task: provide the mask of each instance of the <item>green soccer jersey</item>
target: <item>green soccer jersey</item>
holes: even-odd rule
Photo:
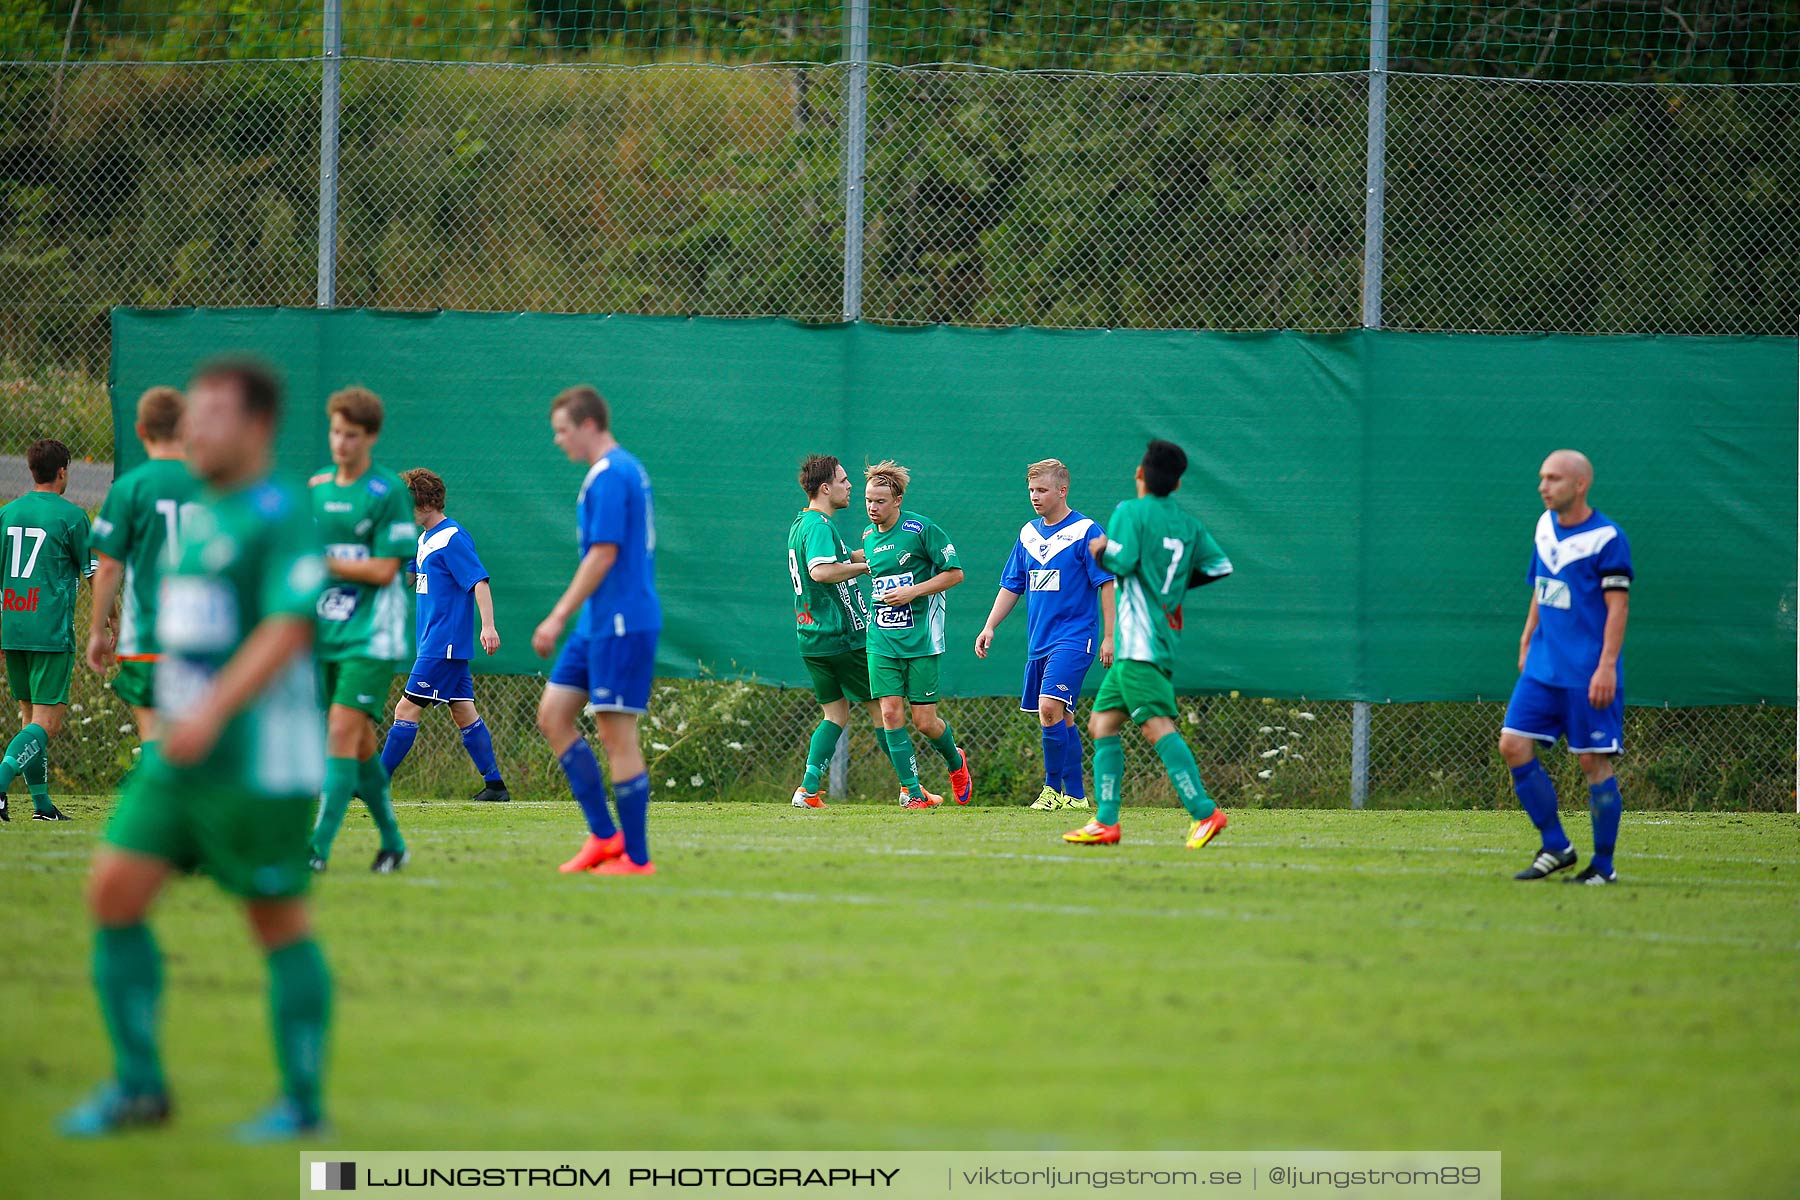
[[[116,478],[93,525],[93,550],[123,564],[122,613],[117,652],[121,658],[153,657],[158,651],[155,635],[158,573],[173,560],[182,511],[199,494],[201,486],[181,460],[150,460]]]
[[[829,518],[813,508],[801,510],[792,523],[788,537],[788,562],[794,593],[795,627],[801,655],[809,657],[827,657],[864,648],[870,620],[866,600],[859,582],[855,578],[834,583],[818,583],[809,576],[812,567],[821,563],[843,563],[851,560],[851,552]]]
[[[31,491],[0,508],[0,642],[5,649],[45,652],[71,652],[75,650],[74,617],[79,580],[93,573],[88,516],[80,507],[54,492]]]
[[[884,533],[871,524],[864,529],[863,544],[873,586],[872,620],[866,643],[870,653],[893,658],[914,658],[942,654],[945,650],[946,596],[940,592],[901,606],[886,606],[879,601],[889,589],[924,583],[947,570],[960,569],[955,547],[941,527],[913,512],[903,511],[896,525]]]
[[[374,464],[349,485],[338,485],[335,468],[316,473],[309,481],[312,509],[327,559],[397,558],[404,563],[416,554],[417,535],[410,492],[398,475]],[[407,599],[399,571],[389,584],[379,588],[331,576],[319,600],[320,630],[317,655],[324,662],[359,657],[394,660],[411,655],[406,636]]]
[[[1172,497],[1147,495],[1120,503],[1105,527],[1108,543],[1100,564],[1119,577],[1116,655],[1120,659],[1150,663],[1169,673],[1173,668],[1181,624],[1179,610],[1194,574],[1214,576],[1229,574],[1232,565],[1200,521],[1183,511]]]
[[[267,618],[285,616],[314,619],[325,571],[316,532],[301,497],[271,482],[261,481],[222,493],[207,489],[184,511],[176,561],[160,573],[157,638],[162,650],[156,674],[156,706],[164,722],[176,722],[188,714],[252,631]],[[229,723],[205,760],[173,771],[211,786],[239,787],[258,795],[274,797],[315,794],[323,785],[324,732],[312,655],[303,652],[295,656]]]

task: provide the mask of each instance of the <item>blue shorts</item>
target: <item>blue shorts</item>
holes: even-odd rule
[[[1571,753],[1622,754],[1623,712],[1623,680],[1611,705],[1604,709],[1596,709],[1589,703],[1586,687],[1570,688],[1557,687],[1523,676],[1517,682],[1505,715],[1503,731],[1553,745],[1559,737],[1566,737]]]
[[[404,694],[416,703],[426,707],[458,701],[473,701],[473,679],[469,661],[449,659],[420,657],[415,661],[405,683]]]
[[[1078,700],[1084,679],[1094,659],[1093,654],[1070,648],[1054,648],[1045,655],[1027,660],[1020,703],[1021,711],[1038,712],[1040,697],[1046,697],[1060,701],[1072,710]]]
[[[651,692],[659,630],[618,635],[594,635],[578,632],[569,637],[551,670],[549,685],[586,692],[590,711],[645,713]]]

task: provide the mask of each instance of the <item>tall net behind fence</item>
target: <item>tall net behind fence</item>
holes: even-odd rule
[[[1363,321],[1372,4],[1242,0],[1213,3],[873,4],[867,11],[867,150],[861,227],[848,229],[844,175],[856,71],[846,60],[858,10],[841,2],[707,5],[541,0],[343,0],[335,66],[324,0],[241,6],[209,0],[27,1],[0,12],[0,499],[25,487],[19,453],[37,436],[61,436],[77,453],[76,496],[94,504],[109,477],[108,310],[114,305],[309,305],[316,298],[322,109],[327,71],[340,73],[336,301],[349,305],[841,318],[847,245],[862,250],[861,317],[900,324],[1340,330]],[[1800,10],[1766,0],[1389,5],[1383,324],[1421,330],[1792,335],[1800,270]],[[1793,798],[1792,709],[1632,710],[1625,772],[1637,797],[1667,805],[1773,805]],[[670,682],[658,703],[689,729],[648,731],[659,795],[788,787],[813,707],[806,696],[741,682]],[[1205,764],[1231,791],[1264,803],[1339,803],[1349,794],[1351,706],[1218,698],[1192,702]],[[1379,803],[1505,803],[1491,705],[1373,706],[1368,781]],[[1037,733],[1008,701],[959,701],[951,710],[996,797],[1030,788]],[[69,785],[109,787],[124,742],[117,704],[83,674],[74,735],[56,750]],[[486,712],[526,786],[549,777],[529,731],[537,680],[484,680]],[[426,734],[412,787],[449,797],[469,783],[453,739]],[[886,791],[865,731],[850,784],[862,796]],[[1154,794],[1157,774],[1134,748],[1133,785]]]

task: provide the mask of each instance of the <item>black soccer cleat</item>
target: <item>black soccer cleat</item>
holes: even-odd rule
[[[1518,881],[1531,881],[1546,878],[1554,873],[1574,866],[1578,861],[1578,855],[1571,845],[1559,851],[1540,850],[1530,866],[1515,874],[1514,879]]]
[[[32,819],[35,821],[62,822],[72,821],[72,818],[52,805],[47,811],[34,811]]]
[[[370,869],[373,873],[384,874],[392,874],[404,868],[410,862],[410,853],[406,851],[396,852],[381,850],[375,857]]]
[[[510,793],[502,781],[495,781],[491,783],[484,783],[483,789],[471,798],[476,802],[484,802],[503,803],[510,802],[511,798]]]
[[[1602,886],[1617,883],[1619,878],[1616,872],[1606,874],[1601,872],[1591,864],[1574,876],[1567,878],[1563,881],[1568,884]]]
[[[0,791],[0,822],[10,822],[10,812],[7,798],[4,791]]]

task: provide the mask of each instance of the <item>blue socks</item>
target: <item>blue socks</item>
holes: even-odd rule
[[[585,738],[578,738],[559,760],[567,778],[572,794],[581,808],[591,833],[598,838],[611,837],[617,831],[607,804],[606,790],[595,755]],[[615,789],[623,809],[622,787]],[[647,777],[639,777],[644,780],[647,792]]]
[[[1059,722],[1053,725],[1041,726],[1042,751],[1045,773],[1045,786],[1060,792],[1062,780],[1065,751],[1062,734],[1065,726]]]
[[[1611,777],[1600,784],[1590,786],[1589,793],[1594,845],[1590,865],[1608,877],[1614,873],[1613,858],[1622,812],[1622,798],[1616,777]]]
[[[497,783],[502,780],[493,748],[491,736],[483,720],[478,717],[473,723],[461,729],[461,739],[472,762],[487,783]]]
[[[634,864],[643,865],[650,862],[647,839],[647,821],[650,792],[650,783],[647,773],[615,784],[613,795],[619,811],[619,823],[624,833],[626,855]]]
[[[391,725],[381,753],[381,764],[390,778],[413,747],[419,730],[418,722],[396,720]]]
[[[1559,823],[1556,792],[1553,783],[1541,762],[1534,757],[1529,763],[1510,769],[1515,792],[1522,807],[1540,833],[1543,849],[1553,852],[1560,852],[1572,845]]]
[[[1065,754],[1062,766],[1062,794],[1074,799],[1085,799],[1083,776],[1083,754],[1080,733],[1076,727],[1065,723],[1059,727],[1063,730],[1063,743]]]

